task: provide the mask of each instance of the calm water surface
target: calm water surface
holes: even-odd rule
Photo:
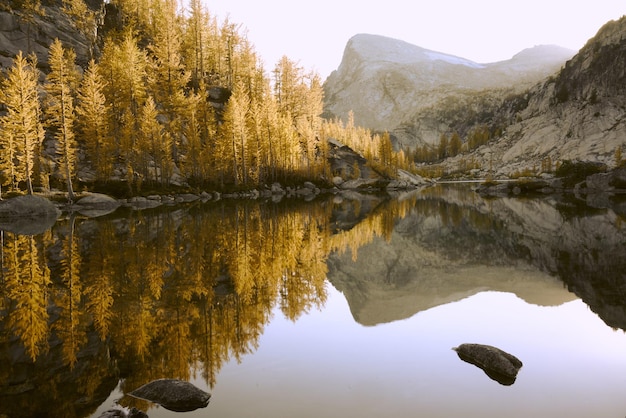
[[[484,200],[466,187],[445,186],[391,199],[374,197],[358,200],[338,198],[316,202],[214,202],[142,212],[118,212],[94,219],[79,215],[61,220],[51,229],[37,236],[22,235],[8,226],[2,237],[2,286],[0,292],[0,417],[36,416],[95,417],[117,405],[136,406],[152,417],[503,417],[622,417],[626,415],[626,231],[624,205],[610,200],[603,205],[553,198]],[[207,408],[181,414],[124,395],[143,384],[162,377],[186,379],[213,394]],[[513,385],[507,387],[489,378],[481,369],[460,360],[451,348],[469,342],[492,344],[517,356],[525,363]]]

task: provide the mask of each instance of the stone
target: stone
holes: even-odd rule
[[[278,183],[273,183],[271,186],[271,192],[274,194],[284,194],[285,192],[285,191],[282,186]]]
[[[34,235],[42,233],[53,226],[60,214],[60,211],[52,202],[45,198],[33,195],[26,195],[0,201],[0,229],[20,234],[29,235]]]
[[[79,199],[75,204],[78,208],[78,212],[85,216],[94,217],[102,216],[113,212],[122,205],[114,198],[107,195],[96,193],[91,193]]]
[[[169,410],[180,412],[192,411],[197,409],[206,407],[208,405],[211,395],[188,382],[175,379],[159,379],[146,384],[129,393],[130,396],[156,403]]]
[[[518,372],[523,364],[517,357],[493,346],[480,344],[463,344],[453,349],[461,359],[482,369],[490,378],[499,382],[500,384],[508,386],[513,384],[517,377]]]
[[[148,418],[148,415],[144,412],[133,407],[132,408],[116,409],[111,409],[106,411],[101,414],[98,418]]]

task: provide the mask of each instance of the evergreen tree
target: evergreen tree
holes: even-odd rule
[[[74,132],[74,101],[79,76],[75,69],[75,53],[71,50],[64,49],[60,41],[56,38],[49,48],[49,62],[51,70],[47,77],[46,89],[48,96],[46,113],[50,119],[49,123],[54,132],[54,136],[56,140],[56,151],[59,158],[60,172],[62,177],[66,182],[69,200],[73,201],[75,197],[73,189],[72,179],[75,175],[77,160],[77,145]]]
[[[186,64],[186,66],[191,72],[191,80],[192,84],[196,90],[199,88],[201,80],[204,78],[206,69],[206,61],[209,55],[207,44],[209,37],[208,31],[209,29],[209,17],[202,4],[201,0],[191,0],[189,3],[189,16],[185,23],[185,32],[183,40],[183,60]]]
[[[449,141],[448,136],[444,133],[442,134],[441,134],[439,143],[438,148],[438,158],[440,159],[444,159],[449,156],[448,155],[448,145]]]
[[[228,161],[232,171],[233,181],[236,186],[242,182],[247,183],[247,158],[249,135],[247,127],[247,116],[249,109],[249,99],[245,93],[243,86],[240,82],[235,88],[228,102],[226,111],[224,115],[224,124],[222,134],[222,140],[225,144],[229,144],[230,152],[224,155],[226,161]]]
[[[147,55],[137,46],[137,39],[131,34],[127,34],[118,45],[112,38],[105,46],[100,64],[106,81],[105,90],[105,96],[110,109],[111,133],[116,140],[117,153],[126,167],[126,180],[132,192],[132,185],[141,179],[135,178],[135,174],[138,169],[136,159],[137,143],[139,132],[139,113],[147,98]]]
[[[0,120],[4,137],[13,143],[15,167],[13,174],[15,182],[26,181],[27,190],[29,194],[33,194],[32,177],[39,147],[43,140],[44,132],[40,119],[41,113],[37,87],[38,77],[36,66],[36,60],[35,56],[25,59],[20,51],[15,59],[12,67],[8,70],[7,75],[0,85],[0,101],[6,106],[7,112]]]
[[[189,76],[183,65],[181,53],[182,45],[181,23],[176,11],[176,0],[157,0],[155,4],[155,13],[153,18],[155,27],[155,39],[150,48],[153,57],[152,92],[156,102],[163,108],[162,112],[165,117],[165,128],[170,137],[175,139],[175,147],[170,150],[176,153],[178,139],[182,137],[182,129],[184,122],[181,118],[184,113],[183,109],[186,103],[184,90],[189,80]]]
[[[5,131],[2,125],[4,120],[0,119],[0,148],[3,152],[0,152],[0,173],[3,175],[0,179],[0,200],[2,200],[1,195],[1,186],[8,183],[10,187],[15,187],[13,182],[16,177],[15,152],[16,150],[15,138],[12,132]]]
[[[109,110],[104,94],[104,82],[99,73],[99,66],[92,60],[84,74],[78,93],[79,102],[76,111],[80,117],[78,121],[81,129],[82,139],[85,143],[87,154],[95,172],[97,179],[106,181],[111,176],[113,167],[114,147],[113,141],[108,131],[107,115]]]

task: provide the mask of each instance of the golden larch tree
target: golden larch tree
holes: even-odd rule
[[[104,81],[99,72],[99,66],[92,60],[89,64],[83,76],[82,82],[78,91],[78,105],[76,111],[79,116],[78,122],[89,160],[90,160],[97,179],[106,180],[110,177],[113,167],[114,148],[113,140],[108,131],[107,115],[109,110],[104,93]]]
[[[70,49],[65,49],[59,40],[55,39],[49,49],[49,63],[51,70],[46,79],[47,104],[46,113],[49,119],[48,124],[53,132],[56,143],[56,152],[59,159],[60,173],[66,183],[69,201],[73,201],[75,197],[72,180],[75,175],[77,162],[77,143],[75,138],[74,125],[75,116],[74,103],[79,77],[75,67],[75,53]]]
[[[13,66],[8,70],[6,78],[0,84],[0,102],[6,106],[7,112],[0,121],[4,135],[10,137],[14,145],[15,169],[13,173],[15,182],[26,181],[27,190],[29,194],[33,194],[32,177],[39,147],[44,138],[44,131],[40,119],[41,112],[38,91],[38,73],[36,69],[36,60],[35,56],[26,59],[20,51],[14,60]]]

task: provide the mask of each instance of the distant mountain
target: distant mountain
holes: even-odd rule
[[[457,95],[465,95],[472,92],[497,89],[526,88],[557,71],[566,61],[574,55],[573,51],[555,46],[538,46],[521,52],[509,60],[488,64],[480,64],[464,58],[422,48],[400,40],[369,34],[360,34],[351,38],[347,43],[341,64],[325,81],[325,111],[327,116],[345,119],[352,110],[356,124],[375,130],[385,130],[392,131],[422,109],[435,105],[442,99]]]

